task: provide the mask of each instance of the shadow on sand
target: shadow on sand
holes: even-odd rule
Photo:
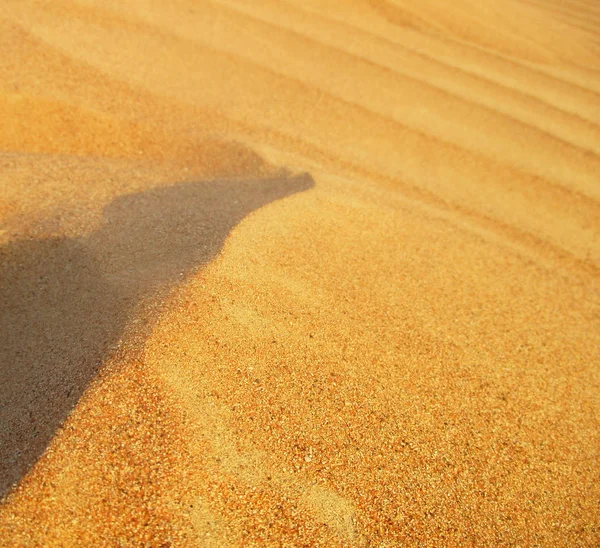
[[[271,202],[310,188],[315,184],[309,174],[257,180],[186,183],[118,198],[105,208],[102,227],[87,237],[75,239],[18,240],[0,248],[0,459],[0,500],[42,454],[55,433],[116,345],[126,334],[127,325],[145,301],[157,302],[179,281],[208,263],[217,255],[230,231],[249,213]]]

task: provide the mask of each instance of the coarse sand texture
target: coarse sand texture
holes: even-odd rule
[[[337,0],[254,0],[3,0],[0,11],[0,547],[206,547],[599,546],[600,539],[600,3],[593,0]]]

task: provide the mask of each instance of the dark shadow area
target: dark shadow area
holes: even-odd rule
[[[88,237],[14,241],[0,249],[0,449],[0,499],[26,473],[41,455],[90,382],[121,339],[132,344],[127,338],[128,326],[146,301],[158,302],[175,284],[213,259],[221,249],[232,228],[251,212],[269,203],[312,187],[314,183],[310,175],[257,180],[186,183],[118,198],[105,208],[102,227]]]

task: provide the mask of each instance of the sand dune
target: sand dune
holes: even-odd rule
[[[0,546],[68,546],[93,545],[204,546],[596,545],[600,537],[600,368],[600,8],[593,0],[421,1],[174,1],[10,0],[0,6],[0,258],[0,400]]]

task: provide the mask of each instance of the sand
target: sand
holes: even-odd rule
[[[0,7],[0,402],[0,546],[595,546],[600,540],[600,6],[592,0],[303,1],[9,0]]]

